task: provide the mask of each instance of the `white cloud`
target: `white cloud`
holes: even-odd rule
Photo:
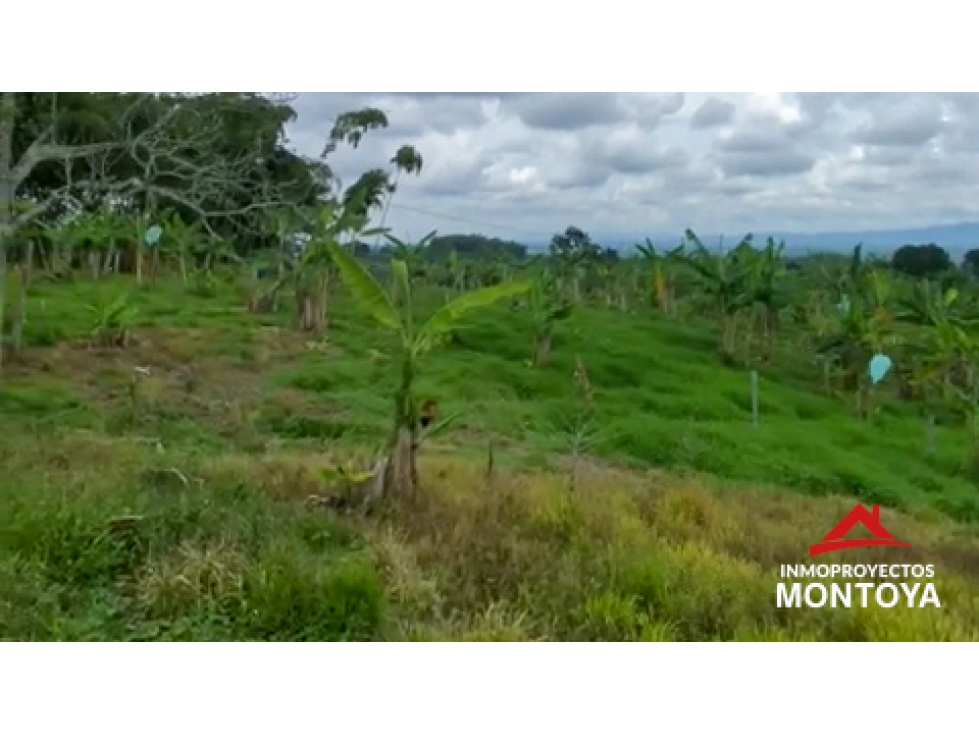
[[[420,177],[408,177],[397,196],[387,222],[396,228],[482,231],[488,234],[541,237],[574,224],[594,234],[645,236],[650,230],[680,233],[684,228],[823,231],[852,227],[891,228],[979,217],[979,198],[973,194],[979,170],[979,94],[836,94],[832,93],[688,94],[447,94],[303,94],[295,104],[300,116],[290,129],[291,142],[305,154],[319,154],[336,113],[370,104],[388,111],[392,128],[370,136],[358,150],[339,151],[331,162],[345,181],[371,166],[384,166],[399,144],[415,144],[426,162]]]

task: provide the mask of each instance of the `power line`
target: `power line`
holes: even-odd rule
[[[480,221],[416,208],[392,203],[390,208],[403,210],[426,215],[431,217],[454,221],[477,226],[528,234],[549,238],[553,236],[554,232],[547,232]]]

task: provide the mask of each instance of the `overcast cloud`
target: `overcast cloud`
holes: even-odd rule
[[[600,239],[683,232],[688,227],[704,232],[786,231],[807,232],[914,227],[979,219],[979,94],[820,94],[598,93],[566,94],[461,93],[365,94],[303,93],[295,104],[300,118],[290,127],[290,143],[303,154],[319,155],[336,114],[368,105],[388,112],[391,128],[370,135],[358,150],[342,150],[330,160],[343,181],[351,181],[367,167],[384,166],[400,144],[416,145],[425,160],[422,175],[404,179],[386,222],[402,235],[420,236],[435,228],[441,232],[478,232],[526,241],[540,241],[574,223]]]

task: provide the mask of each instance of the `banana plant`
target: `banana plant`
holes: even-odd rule
[[[137,307],[130,302],[130,297],[128,293],[119,293],[112,297],[104,297],[92,304],[86,304],[85,308],[91,315],[93,320],[90,334],[94,343],[104,347],[125,347],[129,345],[131,338],[131,329],[135,322],[138,312]]]
[[[667,313],[670,309],[670,294],[667,281],[665,256],[658,252],[654,244],[647,238],[645,244],[637,244],[636,248],[643,261],[649,267],[650,285],[650,293],[652,305],[658,306],[663,313]]]
[[[976,378],[973,362],[979,346],[974,337],[977,321],[962,314],[956,306],[961,302],[959,291],[953,287],[945,290],[928,281],[915,283],[911,297],[900,301],[904,309],[901,315],[924,332],[923,339],[912,344],[912,356],[915,368],[912,381],[927,392],[929,388],[937,388],[939,393],[946,394],[957,389],[964,389],[970,395]]]
[[[785,273],[783,255],[785,244],[781,242],[776,243],[773,238],[768,238],[765,247],[759,251],[741,252],[748,257],[748,284],[751,291],[750,297],[756,310],[756,328],[761,332],[762,350],[762,359],[767,362],[771,359],[778,330],[780,313],[787,301],[787,294],[782,282]]]
[[[391,264],[396,294],[389,294],[366,268],[357,261],[350,252],[334,240],[323,243],[336,265],[340,279],[364,312],[382,327],[396,334],[400,348],[400,383],[394,397],[394,415],[383,473],[383,495],[411,498],[418,487],[416,456],[419,445],[429,431],[423,433],[414,391],[416,377],[422,357],[445,341],[460,321],[469,314],[501,300],[525,292],[531,284],[516,281],[468,292],[443,305],[421,326],[417,328],[413,320],[410,277],[407,264],[402,260],[393,260]],[[431,430],[438,430],[442,424],[436,424]]]
[[[368,187],[349,193],[342,201],[325,201],[308,221],[313,237],[304,247],[297,260],[283,262],[284,272],[262,299],[274,301],[280,289],[290,284],[295,295],[299,328],[304,331],[318,332],[326,328],[328,321],[330,296],[337,271],[334,259],[330,255],[328,244],[338,244],[346,238],[349,244],[354,243],[358,238],[387,233],[382,228],[365,229],[370,206],[364,205],[374,194]]]
[[[436,235],[437,231],[432,231],[416,243],[408,243],[388,233],[384,234],[392,249],[392,259],[399,260],[405,263],[411,278],[423,277],[425,273],[424,261],[430,246]]]
[[[119,273],[120,268],[120,259],[121,253],[118,248],[118,244],[124,241],[132,227],[131,218],[125,215],[108,211],[103,211],[98,215],[97,224],[98,228],[97,232],[103,251],[104,258],[102,269],[102,273],[113,272]]]
[[[447,269],[451,287],[455,292],[462,292],[466,290],[467,278],[467,265],[461,262],[455,249],[449,253],[447,264]]]
[[[906,343],[906,336],[896,326],[895,314],[891,306],[892,284],[881,271],[866,271],[855,282],[856,291],[845,295],[834,314],[834,322],[826,336],[817,347],[817,353],[825,357],[831,357],[841,368],[844,388],[855,393],[858,411],[868,414],[871,389],[865,370],[869,360],[875,353],[900,347]]]
[[[713,307],[720,326],[720,351],[723,358],[730,359],[734,356],[737,333],[737,315],[752,302],[749,286],[749,269],[745,262],[746,250],[750,250],[751,235],[747,235],[733,251],[726,253],[709,251],[689,228],[685,233],[685,244],[692,244],[691,253],[682,255],[682,261],[698,276],[701,288]]]
[[[76,252],[89,249],[88,245],[97,235],[94,215],[85,214],[74,218],[53,232],[52,238],[54,245],[52,256],[52,269],[55,274],[66,275],[72,271]]]
[[[551,352],[554,326],[560,321],[567,319],[570,315],[573,307],[571,302],[549,273],[545,271],[533,280],[529,293],[529,305],[535,330],[532,366],[539,368],[546,365]]]
[[[165,221],[163,227],[165,235],[160,245],[166,255],[176,259],[182,283],[187,284],[189,277],[188,263],[193,262],[196,248],[201,238],[200,230],[198,225],[187,225],[177,213],[172,213]]]

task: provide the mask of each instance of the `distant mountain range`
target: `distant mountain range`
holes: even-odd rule
[[[979,247],[979,222],[967,222],[958,224],[926,227],[914,229],[875,230],[843,232],[808,233],[774,232],[753,232],[755,242],[764,242],[768,236],[785,241],[787,251],[794,253],[803,253],[807,251],[832,251],[849,250],[859,243],[863,243],[866,253],[887,254],[906,244],[923,244],[934,243],[946,249],[951,255],[960,257],[968,250]],[[605,246],[628,251],[638,242],[644,241],[645,236],[636,237],[618,236],[602,237],[593,235],[593,239]],[[679,235],[675,233],[657,237],[649,236],[654,243],[670,246],[679,242]],[[727,234],[723,237],[725,246],[736,244],[745,233]],[[705,244],[717,244],[720,236],[697,233]],[[542,243],[534,243],[529,247],[536,250]]]

